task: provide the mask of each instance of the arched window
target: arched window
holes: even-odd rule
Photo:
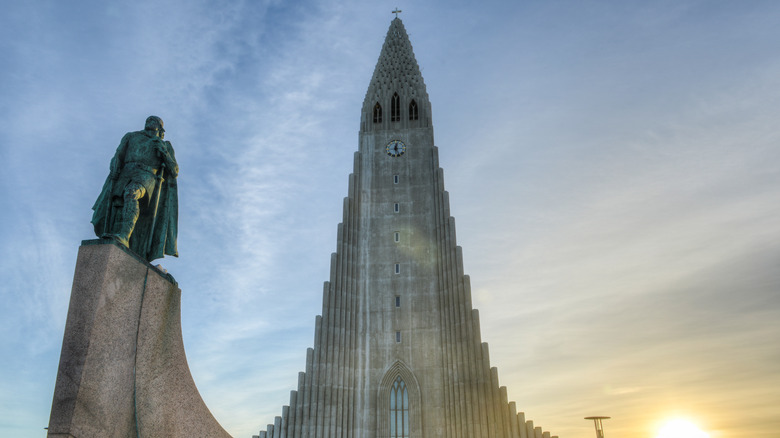
[[[421,408],[422,404],[421,397],[421,390],[417,379],[408,367],[400,361],[396,361],[385,373],[377,388],[376,395],[377,436],[381,437],[402,438],[421,437],[423,430]]]
[[[391,121],[394,122],[400,121],[400,99],[397,93],[392,96],[391,105]]]
[[[409,105],[409,120],[418,120],[418,108],[416,103],[415,100],[412,100]]]
[[[390,391],[390,438],[410,438],[409,415],[409,397],[405,382],[399,375],[395,380]]]
[[[374,107],[373,112],[373,122],[376,123],[381,123],[382,121],[382,109],[381,105],[377,102]]]

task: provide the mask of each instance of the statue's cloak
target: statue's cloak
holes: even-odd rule
[[[140,213],[133,232],[129,240],[129,248],[144,259],[151,261],[169,255],[178,257],[177,244],[178,218],[178,196],[176,175],[164,169],[161,173],[163,180],[152,185],[147,184],[147,194],[139,201]],[[122,169],[128,136],[144,133],[140,131],[127,134],[123,139],[111,163],[112,174],[107,177],[100,194],[92,208],[94,212],[91,222],[98,238],[118,232],[117,220],[121,217],[124,187],[132,180],[136,180],[131,172],[122,171],[115,180],[111,175]],[[171,156],[175,156],[170,142],[164,142]],[[158,186],[159,196],[155,221],[154,214]],[[147,247],[150,243],[151,233],[151,244],[147,252]]]

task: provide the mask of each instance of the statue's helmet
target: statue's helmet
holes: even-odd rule
[[[160,117],[152,115],[147,118],[145,124],[145,130],[159,130],[164,132],[162,119]]]

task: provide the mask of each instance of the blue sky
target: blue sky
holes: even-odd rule
[[[689,417],[713,437],[769,438],[780,428],[780,225],[780,4],[770,1],[482,1],[429,1],[406,4],[351,1],[126,1],[43,1],[6,3],[0,16],[0,194],[1,297],[0,324],[0,437],[40,437],[47,425],[78,244],[94,237],[89,220],[114,150],[124,132],[139,130],[150,113],[162,117],[180,163],[180,258],[160,261],[177,279],[182,290],[183,335],[192,375],[214,415],[234,437],[250,437],[279,415],[304,364],[329,267],[357,141],[361,105],[395,6],[399,6],[432,101],[436,141],[474,299],[501,383],[529,418],[562,438],[593,436],[589,415],[608,415],[606,434],[629,438],[652,437],[667,418]]]

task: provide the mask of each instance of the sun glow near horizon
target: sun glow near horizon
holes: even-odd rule
[[[683,419],[673,419],[666,422],[661,428],[655,438],[710,438],[710,435],[700,429],[693,422]]]

